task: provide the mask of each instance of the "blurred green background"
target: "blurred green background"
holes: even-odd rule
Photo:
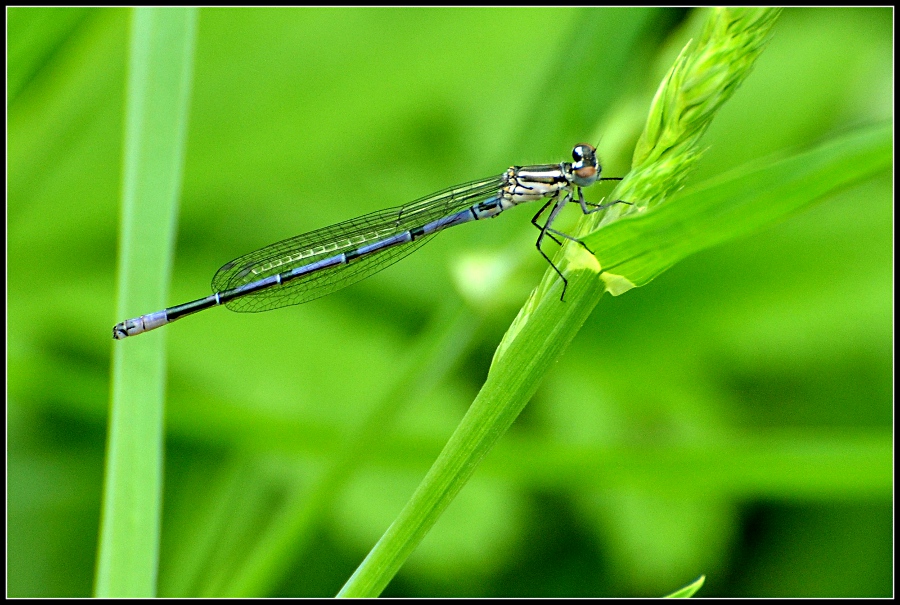
[[[648,596],[664,594],[706,573],[702,596],[891,596],[892,587],[892,174],[837,194],[778,226],[687,259],[644,288],[604,299],[526,410],[384,593],[396,596]],[[233,257],[277,240],[522,164],[564,160],[576,142],[598,140],[607,175],[623,175],[654,89],[675,55],[704,21],[703,13],[668,9],[201,9],[171,305],[204,296],[214,270]],[[236,595],[233,580],[254,566],[253,595],[333,596],[400,510],[477,393],[498,341],[543,270],[528,209],[448,232],[396,266],[325,299],[261,315],[212,310],[167,327],[169,372],[159,596]],[[8,9],[8,596],[88,596],[92,591],[103,469],[112,324],[124,318],[113,316],[129,9]],[[801,148],[859,126],[893,119],[892,9],[797,9],[784,12],[754,72],[712,124],[692,184],[768,154]],[[453,317],[469,344],[436,387],[396,405],[397,420],[299,532],[296,519],[321,473]],[[479,299],[474,267],[513,266],[510,277]],[[582,51],[597,57],[592,73],[567,73],[567,58]]]

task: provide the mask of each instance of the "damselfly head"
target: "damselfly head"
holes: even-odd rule
[[[586,187],[591,185],[596,181],[600,174],[600,165],[596,155],[596,149],[589,144],[579,144],[574,147],[572,154],[575,161],[571,167],[573,175],[573,182],[580,187]]]

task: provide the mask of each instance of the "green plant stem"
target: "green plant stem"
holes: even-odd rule
[[[196,18],[196,9],[136,8],[133,17],[126,99],[126,117],[119,264],[119,293],[116,321],[166,306],[184,152]],[[154,597],[158,563],[163,445],[164,352],[162,332],[139,339],[114,343],[107,455],[94,595],[98,597]]]

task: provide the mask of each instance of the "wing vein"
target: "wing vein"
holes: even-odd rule
[[[211,283],[214,292],[222,292],[376,242],[424,225],[464,209],[497,194],[503,182],[503,175],[482,179],[443,190],[401,206],[378,211],[277,242],[228,262],[217,271]],[[236,298],[225,304],[230,310],[241,312],[259,312],[307,302],[346,287],[389,266],[417,249],[433,237],[434,233],[407,243],[381,249],[364,255],[349,263],[330,267],[264,290]]]

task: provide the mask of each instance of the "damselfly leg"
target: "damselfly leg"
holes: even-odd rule
[[[560,200],[556,197],[551,199],[539,209],[530,222],[541,231],[535,245],[538,250],[560,277],[563,283],[563,289],[559,300],[563,301],[568,284],[567,280],[561,271],[541,248],[541,244],[545,235],[561,247],[562,243],[556,236],[575,242],[593,255],[593,251],[582,240],[550,227],[564,206],[573,200],[573,193],[569,192]],[[608,208],[620,203],[631,205],[633,203],[619,200],[604,204],[594,204],[585,201],[582,188],[578,187],[577,192],[578,201],[584,215],[589,215]],[[544,224],[539,224],[539,219],[551,205],[554,205]],[[622,180],[617,177],[598,180]]]

